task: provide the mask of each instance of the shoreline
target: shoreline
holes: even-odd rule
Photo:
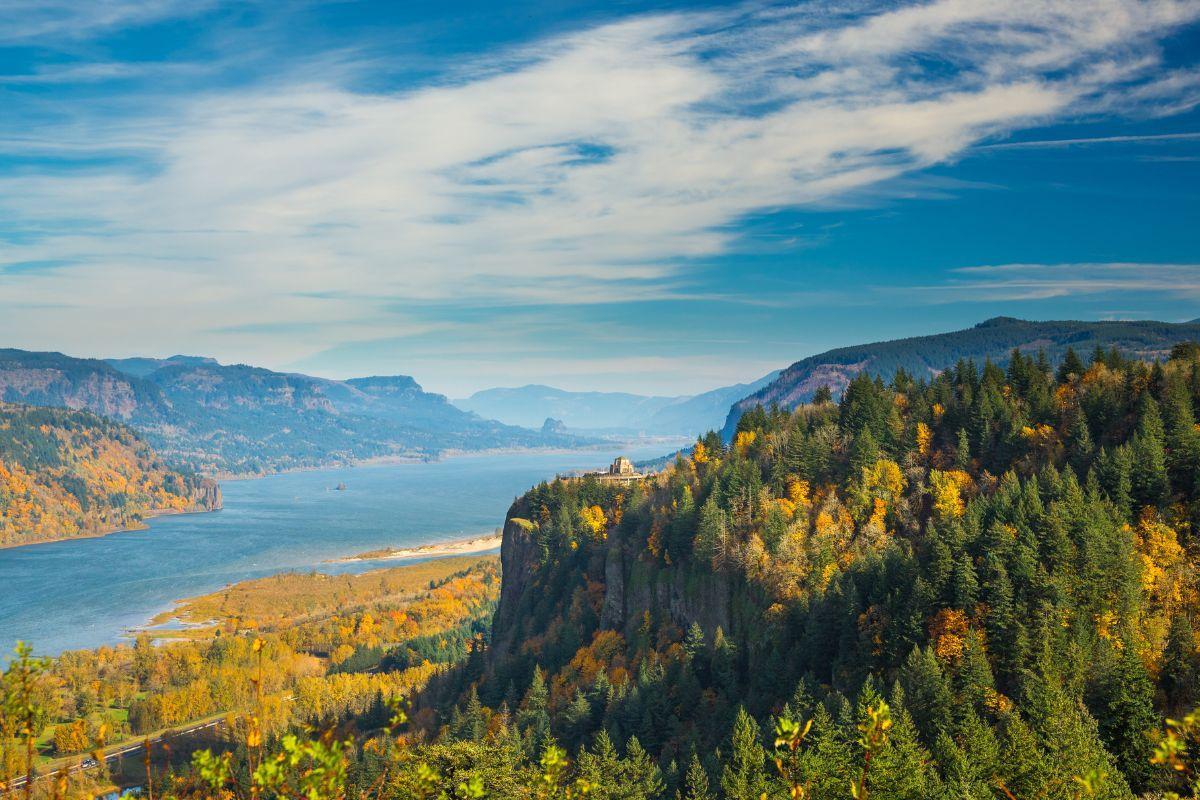
[[[181,510],[159,509],[146,512],[141,521],[135,524],[61,537],[35,540],[37,541],[13,543],[0,543],[0,550],[18,549],[73,541],[103,538],[117,534],[143,531],[151,529],[148,520],[163,517],[199,514],[206,514],[220,512],[222,507],[210,509]]]
[[[322,563],[336,564],[359,563],[363,562],[403,560],[418,558],[439,558],[463,555],[471,555],[487,553],[501,547],[502,535],[496,534],[487,535],[402,548],[388,548],[361,553],[351,556],[328,560]]]
[[[217,473],[206,476],[222,482],[243,481],[297,473],[351,469],[357,467],[389,466],[410,464],[437,463],[458,458],[502,456],[507,455],[548,455],[582,453],[612,449],[619,449],[623,446],[644,446],[663,438],[663,446],[673,446],[665,440],[679,440],[685,444],[692,441],[688,436],[663,436],[659,437],[648,437],[644,440],[633,438],[622,441],[602,442],[574,448],[558,446],[552,447],[502,447],[476,450],[446,449],[434,455],[413,455],[393,454],[318,465],[293,467],[264,473]]]

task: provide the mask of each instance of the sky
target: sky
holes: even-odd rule
[[[0,0],[0,345],[98,358],[184,353],[332,377],[402,373],[455,398],[486,387],[531,384],[677,395],[748,380],[832,347],[968,327],[989,317],[1192,320],[1200,308],[1200,0],[939,0],[909,4],[882,2],[741,3],[528,1],[227,3],[220,0]]]

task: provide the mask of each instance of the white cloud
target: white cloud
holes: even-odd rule
[[[1144,263],[1116,262],[1112,263],[1071,263],[1049,264],[1023,263],[961,267],[952,271],[953,279],[943,284],[929,286],[876,288],[878,292],[891,295],[902,294],[912,302],[930,304],[961,302],[994,302],[1040,300],[1056,298],[1145,293],[1200,300],[1200,264]]]
[[[1200,3],[1169,0],[1089,0],[1085,2],[944,0],[895,10],[889,6],[657,15],[615,22],[458,65],[439,82],[405,91],[368,93],[353,88],[374,62],[338,55],[321,79],[294,63],[248,87],[206,87],[130,112],[138,98],[102,96],[49,123],[0,121],[0,151],[29,156],[123,155],[98,167],[0,173],[0,219],[24,235],[0,244],[0,331],[14,345],[71,347],[84,329],[97,350],[126,353],[145,347],[147,329],[162,338],[161,350],[199,350],[280,364],[344,343],[429,329],[403,308],[424,303],[571,304],[688,296],[687,261],[733,248],[737,220],[758,210],[834,201],[960,155],[977,143],[1067,114],[1159,107],[1192,90],[1188,75],[1164,75],[1155,40],[1200,15]],[[179,4],[164,2],[110,3],[82,15],[34,14],[19,34],[71,36],[182,12]],[[44,262],[58,267],[4,273],[4,265]]]

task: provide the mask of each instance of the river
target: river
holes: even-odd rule
[[[142,625],[180,599],[210,592],[232,582],[289,570],[366,571],[386,564],[366,562],[331,564],[326,561],[380,548],[417,546],[489,533],[498,528],[511,501],[531,485],[560,473],[603,467],[615,457],[616,451],[571,452],[462,456],[436,462],[362,466],[292,473],[223,483],[224,509],[218,512],[154,518],[146,530],[0,550],[0,661],[4,661],[19,639],[31,643],[38,654],[53,655],[67,649],[89,648],[121,641],[126,631]],[[666,445],[622,451],[634,458],[651,458],[670,449]]]

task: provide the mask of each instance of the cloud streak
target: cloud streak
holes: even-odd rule
[[[910,302],[929,304],[1044,300],[1063,297],[1082,297],[1099,295],[1164,294],[1179,298],[1200,299],[1200,264],[1118,263],[1076,263],[1044,264],[1022,263],[961,267],[952,271],[953,278],[944,284],[912,287],[878,287],[877,292],[887,295],[903,295]]]

